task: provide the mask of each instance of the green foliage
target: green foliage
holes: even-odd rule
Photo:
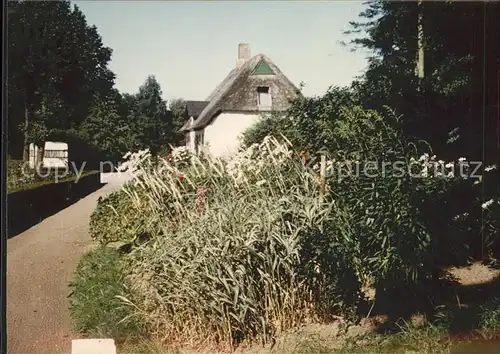
[[[162,93],[160,85],[154,76],[149,76],[143,85],[139,88],[139,92],[135,95],[127,98],[131,104],[130,105],[128,120],[130,123],[134,132],[135,140],[135,149],[142,149],[149,148],[153,153],[157,153],[164,147],[174,140],[173,128],[172,113],[167,110],[166,102],[162,99]]]
[[[388,108],[384,115],[374,110],[367,110],[355,105],[357,101],[356,95],[350,90],[332,89],[324,98],[296,101],[286,116],[261,121],[245,133],[247,144],[252,141],[259,141],[266,132],[277,132],[284,135],[304,150],[308,150],[315,159],[321,151],[329,160],[339,164],[329,170],[330,175],[327,179],[338,206],[352,220],[345,232],[345,237],[350,238],[357,244],[356,263],[359,267],[358,272],[376,284],[381,293],[395,286],[404,287],[410,284],[415,285],[433,275],[437,265],[448,261],[466,258],[467,237],[463,234],[457,234],[457,229],[452,219],[460,209],[452,207],[447,201],[451,198],[457,197],[470,181],[441,178],[415,178],[410,175],[412,162],[421,159],[419,152],[431,152],[426,144],[413,144],[411,139],[405,137],[403,119]]]
[[[500,299],[495,298],[483,307],[483,310],[480,315],[479,331],[484,338],[489,340],[499,335],[500,331]]]
[[[72,169],[65,170],[65,169],[57,171],[54,169],[41,169],[39,174],[34,170],[29,168],[29,163],[18,160],[14,160],[9,158],[7,162],[7,189],[9,193],[21,190],[36,188],[42,185],[59,182],[65,182],[73,180],[77,177]],[[92,174],[99,173],[99,171],[85,171],[79,176],[82,177]]]
[[[111,194],[105,198],[99,198],[96,208],[90,218],[89,232],[93,240],[97,242],[101,245],[106,245],[113,242],[132,243],[142,234],[147,231],[146,224],[147,219],[143,213],[137,213],[136,208],[140,209],[140,205],[134,205],[134,201],[130,198],[128,194],[120,190]]]
[[[293,144],[296,149],[308,151],[320,151],[327,145],[331,143],[332,135],[332,127],[335,121],[339,116],[343,108],[350,107],[359,103],[356,94],[353,90],[346,88],[332,87],[323,97],[301,98],[295,100],[290,108],[283,114],[275,114],[260,121],[244,133],[243,143],[248,146],[254,143],[260,143],[265,136],[270,135],[277,137],[281,134],[285,135]]]
[[[261,143],[265,137],[270,135],[273,136],[278,137],[282,134],[288,137],[289,140],[297,140],[290,137],[298,135],[298,132],[294,131],[289,118],[285,115],[280,115],[276,114],[272,116],[265,116],[258,122],[245,131],[242,138],[242,142],[244,146],[248,147],[256,143]]]
[[[434,250],[443,243],[442,234],[430,223],[425,210],[435,199],[435,194],[445,191],[458,182],[456,178],[450,179],[421,176],[414,177],[422,168],[416,171],[411,162],[421,159],[414,145],[405,140],[400,123],[401,119],[390,110],[383,116],[377,112],[356,107],[349,109],[343,109],[332,127],[332,142],[328,147],[329,158],[340,163],[327,180],[338,204],[352,216],[347,236],[357,240],[359,273],[371,280],[377,288],[377,294],[391,296],[388,291],[394,287],[405,288],[410,285],[414,286],[432,276],[435,270],[436,259],[443,256]]]
[[[184,140],[184,133],[179,131],[185,123],[187,119],[187,110],[186,101],[182,99],[175,99],[170,102],[170,106],[169,108],[172,113],[173,117],[173,133],[174,137],[170,143],[171,145],[175,146],[181,144]]]
[[[359,22],[353,22],[351,31],[346,32],[351,36],[351,45],[356,48],[368,49],[372,54],[367,71],[354,86],[358,91],[364,107],[379,109],[384,105],[389,105],[405,117],[405,134],[429,141],[438,155],[454,159],[464,156],[471,160],[483,159],[479,147],[485,143],[486,156],[494,157],[496,137],[496,117],[487,113],[483,124],[480,118],[485,108],[497,104],[498,91],[496,79],[498,69],[495,63],[486,58],[499,58],[499,48],[495,44],[499,41],[500,27],[495,18],[500,10],[499,3],[480,3],[452,1],[432,2],[391,2],[376,0],[368,3],[365,11],[361,13]],[[422,15],[424,60],[425,75],[420,85],[415,73],[417,49],[417,18]],[[459,126],[461,136],[457,144],[446,144],[446,134]],[[482,124],[493,127],[483,131]],[[488,164],[499,163],[493,158]],[[484,36],[484,33],[495,33],[491,36]]]
[[[154,154],[165,153],[170,150],[170,145],[175,145],[181,142],[184,137],[177,131],[183,123],[183,106],[185,108],[185,102],[181,100],[174,101],[171,106],[171,111],[167,110],[166,102],[161,97],[162,93],[160,85],[154,76],[150,76],[140,88],[138,93],[133,95],[128,94],[122,95],[116,91],[112,91],[109,95],[103,98],[96,96],[89,114],[79,127],[77,131],[78,135],[102,152],[109,158],[119,159],[128,152],[149,148]]]
[[[72,321],[75,329],[81,333],[100,338],[112,338],[117,341],[130,340],[136,336],[143,334],[141,325],[133,315],[128,306],[119,298],[128,295],[124,282],[123,272],[119,254],[116,250],[109,248],[98,248],[90,251],[82,257],[77,267],[71,286],[72,292],[70,299],[70,308]]]
[[[445,354],[450,353],[451,343],[446,328],[439,326],[431,325],[427,325],[422,328],[417,328],[407,323],[403,323],[397,333],[385,335],[371,333],[365,336],[350,338],[337,353],[357,353],[361,354],[368,353],[372,354],[397,353],[436,354]]]
[[[23,163],[23,161],[15,160],[9,158],[7,161],[7,190],[10,191],[20,189],[27,185],[34,183],[36,180],[34,172],[29,170],[27,167],[27,163]]]
[[[9,148],[14,155],[20,156],[24,146],[32,142],[39,145],[55,136],[76,136],[84,139],[108,158],[116,159],[131,150],[149,148],[156,153],[170,144],[175,145],[182,141],[182,135],[177,132],[176,127],[181,119],[177,108],[172,112],[167,111],[159,83],[153,76],[149,76],[136,95],[121,95],[113,87],[114,75],[107,67],[112,55],[111,49],[104,46],[95,26],[89,26],[82,12],[68,1],[48,2],[10,1],[8,5],[9,15],[9,108]]]
[[[97,97],[91,109],[90,113],[82,123],[78,131],[79,135],[89,144],[105,154],[109,158],[116,159],[120,159],[124,154],[130,150],[133,144],[133,138],[130,126],[123,116],[120,116],[116,102],[111,95],[102,101]]]
[[[55,183],[59,183],[72,181],[76,181],[77,176],[75,174],[71,173],[64,177],[59,176],[56,181],[56,171],[52,171],[41,179],[37,177],[33,181],[30,176],[28,180],[29,181],[19,184],[11,189],[8,190],[9,193],[15,192],[19,190],[24,190],[37,188],[44,185]],[[82,173],[79,177],[82,178],[86,176],[99,173],[100,172],[91,170]]]
[[[88,25],[82,12],[68,1],[47,2],[12,1],[8,3],[9,19],[9,75],[8,79],[9,103],[9,129],[11,147],[19,147],[31,141],[40,142],[53,133],[76,127],[87,115],[94,95],[106,95],[112,87],[114,76],[106,67],[111,57],[111,50],[103,46],[96,28]],[[22,131],[18,128],[22,125],[29,133],[27,142],[22,142]],[[28,117],[28,126],[25,125],[25,112]]]
[[[29,126],[27,128],[23,123],[20,127],[21,133],[26,134],[27,140],[33,142],[36,146],[40,146],[44,143],[46,139],[49,134],[49,129],[48,129],[44,120],[38,119],[39,120],[34,120],[30,122]]]

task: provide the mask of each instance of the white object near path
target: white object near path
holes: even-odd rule
[[[76,340],[72,340],[72,345],[71,354],[116,354],[116,346],[113,339],[78,339]]]
[[[69,166],[68,153],[68,144],[63,142],[52,142],[48,141],[44,143],[43,167],[48,168],[66,168]],[[38,153],[38,147],[31,143],[29,146],[29,164],[30,168],[35,168],[35,163],[36,157]]]

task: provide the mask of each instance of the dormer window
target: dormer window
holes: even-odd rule
[[[270,91],[269,87],[266,87],[262,86],[257,88],[258,100],[258,105],[259,109],[263,109],[272,107],[271,106],[271,98]]]

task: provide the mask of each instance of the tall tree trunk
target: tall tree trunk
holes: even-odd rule
[[[416,72],[418,79],[418,89],[422,91],[423,81],[425,76],[424,65],[424,43],[423,20],[423,0],[418,0],[418,12],[417,35],[417,55]]]
[[[25,117],[25,123],[24,141],[23,156],[23,160],[24,162],[29,161],[30,155],[29,147],[30,143],[28,139],[29,119],[29,114],[28,105],[29,104],[25,103],[25,113],[24,111]]]

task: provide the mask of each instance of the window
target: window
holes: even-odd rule
[[[274,73],[266,61],[262,59],[259,62],[256,66],[253,72],[253,75],[274,75]]]
[[[259,108],[270,108],[271,106],[271,97],[269,87],[259,87],[257,88],[258,96],[258,104]]]

